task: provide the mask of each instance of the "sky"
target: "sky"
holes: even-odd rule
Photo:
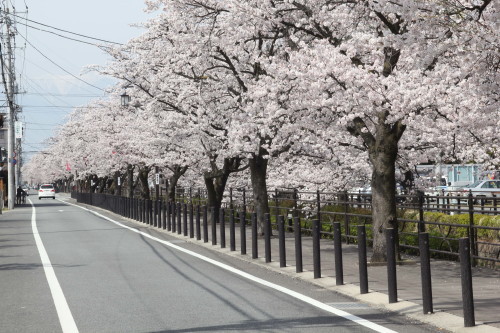
[[[100,76],[95,73],[84,73],[85,67],[93,64],[104,65],[110,61],[109,57],[97,47],[59,37],[51,33],[34,29],[39,28],[72,38],[96,43],[100,43],[32,22],[26,22],[23,18],[60,29],[92,37],[124,44],[132,38],[140,35],[144,30],[130,25],[144,22],[156,14],[146,14],[143,0],[2,0],[11,2],[15,7],[17,17],[16,28],[16,77],[20,93],[17,97],[17,103],[24,109],[19,118],[26,123],[23,141],[23,158],[25,163],[36,153],[42,150],[46,145],[46,140],[55,135],[57,127],[64,123],[74,107],[85,105],[93,99],[105,96],[103,91],[86,84],[71,75],[73,75],[97,87],[104,89],[113,85],[115,81],[111,78]]]

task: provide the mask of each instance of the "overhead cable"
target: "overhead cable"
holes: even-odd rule
[[[37,24],[53,29],[67,33],[86,38],[112,44],[123,45],[122,43],[115,42],[97,38],[77,33],[62,29],[55,27],[39,22],[25,18],[16,15],[12,13],[8,14],[18,18]]]
[[[68,71],[52,60],[48,57],[42,52],[37,48],[30,42],[21,34],[18,32],[19,35],[34,49],[53,64],[62,70],[66,73],[70,75],[76,79],[90,86],[99,90],[103,91],[105,90],[92,84],[76,76]]]
[[[97,44],[81,40],[65,36],[54,32],[43,29],[37,27],[31,26],[25,23],[19,23],[24,25],[27,27],[38,30],[44,32],[50,33],[55,35],[59,37],[74,41],[90,45],[100,47],[102,46],[97,45]]]

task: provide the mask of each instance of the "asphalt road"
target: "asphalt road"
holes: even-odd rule
[[[435,329],[365,305],[303,281],[297,280],[219,253],[171,237],[167,234],[109,214],[101,215],[61,201],[49,199],[39,200],[34,196],[29,196],[32,202],[0,216],[0,286],[1,290],[0,315],[0,332],[261,332],[435,332]]]

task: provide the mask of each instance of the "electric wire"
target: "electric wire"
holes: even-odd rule
[[[21,85],[23,81],[22,78],[24,74],[26,61],[26,52],[27,44],[25,40],[24,42],[24,46],[21,48],[22,52],[22,64],[21,69],[19,75],[19,79],[20,85]],[[28,15],[28,7],[25,2],[26,13],[25,11],[25,13],[26,17],[22,18],[22,19],[26,20]],[[25,35],[27,39],[28,37],[28,29],[26,25],[25,27]],[[17,27],[14,27],[16,30],[17,32]]]
[[[103,42],[112,44],[123,45],[122,43],[115,42],[98,38],[93,37],[86,35],[73,32],[55,27],[39,22],[33,20],[27,19],[25,20],[29,22],[30,22],[47,27],[53,29],[67,33],[86,38]],[[12,13],[8,14],[16,17],[20,17]]]
[[[57,36],[63,38],[70,40],[97,47],[101,48],[104,46],[97,45],[97,44],[81,40],[65,36],[54,32],[39,28],[31,26],[25,23],[19,23],[24,25],[27,27],[52,34]]]
[[[64,94],[44,93],[32,93],[26,92],[28,93],[24,93],[24,95],[44,96],[49,96],[54,97],[58,96],[65,97],[75,97],[80,98],[84,97],[89,98],[95,98],[102,97],[102,95],[98,95],[82,94]]]
[[[26,85],[30,87],[31,87],[31,89],[38,92],[40,91],[39,89],[43,90],[43,88],[38,85],[35,80],[30,80],[32,81],[26,81]],[[46,97],[45,95],[41,95],[41,97],[51,105],[55,105],[52,101],[47,98]],[[67,102],[60,98],[56,96],[50,96],[58,100],[63,103],[66,103],[67,105]],[[36,88],[37,87],[39,88]]]
[[[48,74],[52,76],[54,75],[54,73],[39,65],[38,64],[27,59],[26,61],[32,65],[43,71]],[[75,83],[62,77],[59,77],[56,79],[64,81],[72,85],[76,84]],[[88,90],[86,86],[82,86],[77,88],[87,91],[90,94],[92,94],[93,90]],[[42,91],[45,89],[41,88]],[[34,82],[34,81],[32,78],[31,80]],[[40,87],[38,84],[36,85],[39,87]],[[60,99],[61,101],[63,100],[61,99]]]
[[[96,89],[103,91],[105,91],[105,90],[90,83],[78,77],[71,73],[55,62],[48,57],[30,42],[21,34],[18,32],[19,35],[34,49],[41,55],[53,64],[62,70],[76,79]]]
[[[22,107],[29,108],[81,108],[96,109],[100,109],[100,107],[82,106],[62,106],[52,105],[48,106],[44,105],[25,105]]]

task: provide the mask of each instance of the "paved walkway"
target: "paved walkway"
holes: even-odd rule
[[[342,244],[344,280],[344,285],[336,286],[333,240],[321,240],[321,278],[313,279],[312,238],[303,236],[302,240],[303,266],[304,272],[295,274],[295,247],[293,235],[289,234],[286,238],[286,247],[287,267],[280,269],[279,260],[278,238],[272,238],[272,262],[264,263],[264,239],[258,239],[258,259],[251,259],[252,254],[250,228],[248,228],[246,237],[247,255],[240,254],[241,241],[239,227],[237,223],[235,237],[236,243],[236,251],[229,251],[229,227],[226,228],[226,249],[220,246],[220,228],[217,224],[217,245],[212,245],[210,225],[208,229],[209,241],[204,244],[202,236],[200,241],[181,234],[163,231],[179,238],[202,245],[211,250],[219,251],[268,268],[295,278],[299,278],[340,293],[374,306],[407,315],[413,319],[431,324],[439,328],[454,332],[500,332],[500,271],[481,267],[473,268],[473,287],[476,327],[464,328],[460,272],[460,263],[440,260],[432,260],[431,266],[433,302],[434,313],[423,315],[419,257],[413,257],[414,264],[397,266],[398,303],[388,303],[387,268],[383,266],[368,266],[369,293],[360,295],[359,284],[358,251],[356,245]]]

